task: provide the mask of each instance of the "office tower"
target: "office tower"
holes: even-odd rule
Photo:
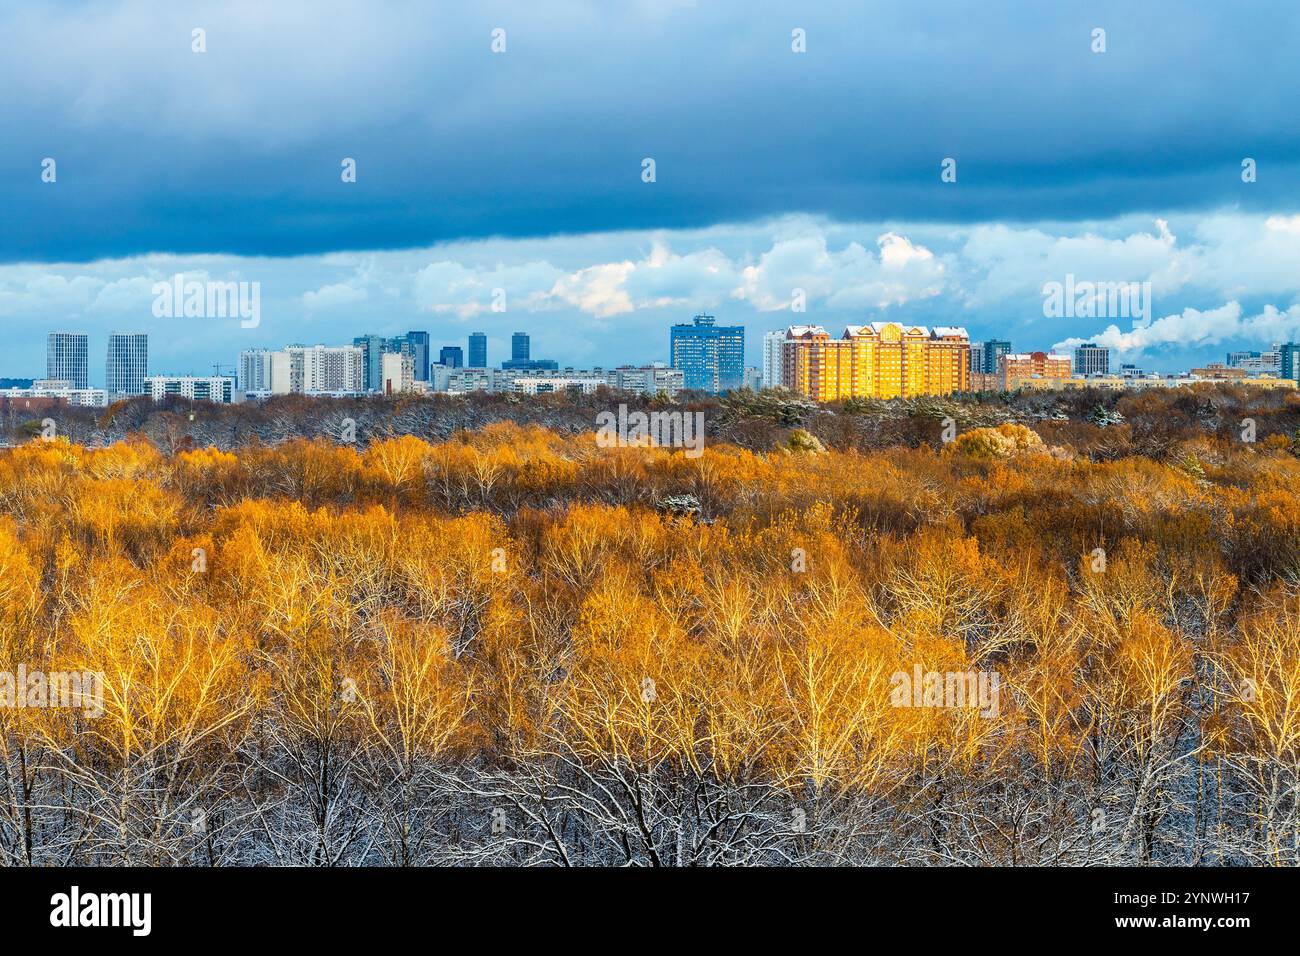
[[[1080,374],[1085,376],[1109,374],[1109,349],[1092,343],[1086,343],[1077,347],[1074,352],[1074,370],[1076,374]]]
[[[970,368],[973,373],[992,375],[998,373],[1000,357],[1011,352],[1011,345],[1009,341],[992,339],[981,343],[976,343],[971,346],[971,355]]]
[[[670,336],[671,366],[682,370],[686,389],[699,390],[717,394],[741,387],[744,373],[744,329],[740,326],[717,326],[713,315],[695,315],[691,325],[678,324],[671,327]]]
[[[440,348],[439,364],[451,368],[459,368],[463,366],[463,352],[461,348],[457,346],[448,346]]]
[[[785,329],[765,333],[763,337],[763,358],[762,381],[763,387],[768,388],[778,387],[782,385],[782,347],[786,337]]]
[[[501,363],[502,370],[558,370],[558,364],[555,360],[541,359],[534,359],[530,357],[530,336],[524,332],[516,332],[512,334],[511,346],[512,358]]]
[[[74,389],[88,389],[88,334],[76,332],[50,332],[47,338],[47,371],[46,380],[68,381]]]
[[[1300,381],[1300,343],[1286,343],[1278,346],[1279,358],[1279,377],[1293,380]]]
[[[1031,379],[1050,379],[1063,380],[1071,378],[1071,361],[1069,356],[1052,352],[1046,353],[1038,351],[1030,353],[1008,353],[1003,357],[1000,370],[1001,386],[1004,390],[1014,390],[1021,382]]]
[[[426,331],[408,331],[405,337],[410,347],[410,353],[412,357],[415,380],[428,382],[431,356],[430,334]]]
[[[148,374],[147,363],[147,333],[111,333],[108,340],[106,367],[106,392],[110,395],[140,395],[145,393],[145,379]]]
[[[487,337],[485,332],[474,332],[469,335],[468,342],[468,368],[486,368],[488,363],[487,354]]]
[[[363,374],[363,391],[374,391],[378,389],[381,378],[381,362],[385,340],[382,336],[371,334],[354,337],[352,344],[362,350]]]
[[[833,339],[821,326],[795,326],[788,329],[782,349],[783,381],[787,387],[822,402],[856,397],[889,398],[947,394],[968,389],[970,372],[970,344],[964,327],[939,327],[903,326],[897,323],[878,322],[863,326],[849,326],[840,339]]]

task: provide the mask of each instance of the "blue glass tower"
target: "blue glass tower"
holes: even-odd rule
[[[695,315],[691,325],[681,324],[671,326],[670,341],[671,366],[683,371],[683,388],[719,394],[742,386],[744,373],[744,330],[742,326],[715,326],[715,317],[710,315]]]

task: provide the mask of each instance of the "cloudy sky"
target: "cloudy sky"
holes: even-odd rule
[[[1098,339],[1148,368],[1171,370],[1300,335],[1300,8],[1290,2],[1084,2],[768,3],[761,0],[503,3],[46,2],[0,8],[0,376],[42,376],[45,332],[59,327],[91,332],[92,379],[102,381],[104,344],[110,330],[149,331],[152,371],[198,371],[233,362],[239,349],[428,328],[436,344],[464,344],[469,331],[487,330],[494,363],[516,328],[532,332],[535,354],[578,366],[667,359],[667,326],[701,310],[746,326],[754,365],[762,332],[796,321],[842,326],[879,319],[968,326],[974,338],[1005,337],[1024,350]],[[152,285],[181,271],[191,277],[260,282],[262,323],[254,329],[225,318],[154,318]],[[1044,317],[1043,285],[1075,280],[1151,282],[1150,317]],[[356,160],[356,182],[341,181],[343,159]],[[940,177],[946,158],[956,160],[956,182]],[[803,289],[807,312],[791,312],[795,290]],[[1254,160],[1255,182],[1243,182],[1244,159]],[[643,181],[644,159],[654,159],[654,182]],[[206,53],[192,50],[201,27]]]

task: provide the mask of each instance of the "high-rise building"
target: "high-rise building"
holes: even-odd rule
[[[719,394],[742,386],[744,374],[744,330],[742,326],[717,326],[713,315],[695,315],[691,325],[682,324],[672,325],[670,333],[671,366],[683,370],[684,388]]]
[[[786,330],[777,330],[765,333],[763,337],[763,358],[762,379],[763,387],[769,388],[782,386],[782,347],[786,337]]]
[[[906,326],[890,322],[877,322],[864,326],[849,326],[840,339],[833,339],[821,326],[795,326],[788,329],[782,349],[784,386],[820,401],[832,401],[854,397],[889,398],[947,394],[968,389],[970,378],[969,340],[965,328]]]
[[[377,391],[381,380],[381,360],[385,350],[386,339],[382,336],[371,334],[354,337],[352,344],[362,350],[363,372],[363,391]]]
[[[79,332],[50,332],[47,338],[47,370],[46,379],[70,382],[73,389],[88,389],[88,334]]]
[[[1293,380],[1300,381],[1300,343],[1286,343],[1278,346],[1279,358],[1279,377]]]
[[[382,373],[382,383],[380,391],[386,396],[414,390],[414,359],[409,351],[386,352],[381,359]]]
[[[439,364],[448,367],[455,368],[459,368],[463,366],[463,350],[457,346],[445,346],[440,349]]]
[[[250,350],[240,353],[239,381],[243,391],[276,394],[301,393],[360,393],[365,391],[366,363],[366,349],[358,345],[331,347],[322,345],[310,346],[294,345],[278,351]]]
[[[511,347],[512,355],[511,359],[501,363],[502,370],[528,371],[558,370],[558,364],[555,360],[530,358],[530,336],[524,332],[516,332],[512,334]]]
[[[386,354],[408,354],[412,359],[412,366],[415,380],[428,382],[430,363],[430,337],[428,332],[410,331],[403,335],[389,337],[371,334],[355,337],[352,344],[363,350],[363,391],[380,391],[382,382],[382,356]]]
[[[431,362],[430,334],[426,331],[408,331],[405,337],[410,349],[413,361],[413,369],[415,380],[428,382],[429,378],[429,370]]]
[[[242,351],[239,355],[238,386],[244,392],[259,392],[273,394],[288,394],[290,390],[290,357],[288,351],[273,351],[260,348]]]
[[[972,373],[991,375],[997,374],[999,370],[999,360],[1001,356],[1011,352],[1011,342],[1003,340],[990,339],[982,343],[972,343],[970,365]]]
[[[1033,379],[1064,380],[1071,378],[1071,360],[1069,356],[1056,353],[1036,351],[1031,353],[1008,353],[1002,357],[1000,371],[1001,387],[1005,390],[1014,390],[1023,382]]]
[[[293,392],[346,392],[351,393],[364,391],[365,362],[362,350],[356,346],[340,346],[334,347],[318,345],[314,346],[291,346],[286,349],[290,357],[290,387]]]
[[[485,332],[474,332],[468,336],[468,368],[487,368],[487,337]]]
[[[1109,363],[1110,349],[1091,343],[1086,343],[1077,347],[1074,352],[1074,370],[1076,374],[1087,376],[1109,374]]]
[[[109,334],[106,364],[106,392],[110,395],[142,395],[145,391],[145,379],[148,374],[147,333],[115,333]]]

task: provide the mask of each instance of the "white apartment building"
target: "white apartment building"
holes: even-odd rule
[[[609,373],[609,383],[612,387],[652,395],[663,392],[674,398],[684,387],[684,370],[657,364],[646,366],[620,366]]]
[[[782,385],[782,344],[786,338],[786,330],[766,332],[763,337],[763,352],[762,385],[766,388],[778,387]]]
[[[461,394],[474,391],[495,392],[498,386],[498,371],[490,368],[457,368],[448,370],[445,390],[451,394]]]
[[[155,375],[146,377],[144,386],[154,401],[161,401],[170,396],[176,396],[192,400],[203,400],[224,404],[236,403],[242,400],[242,394],[236,391],[234,378],[226,376]]]
[[[70,380],[37,379],[29,388],[0,388],[0,398],[10,399],[43,398],[60,399],[70,406],[89,407],[106,407],[108,403],[106,390],[93,388],[76,388]]]
[[[414,371],[414,357],[408,352],[386,352],[381,355],[381,394],[388,395],[416,391],[416,381]],[[419,383],[427,386],[428,383]]]
[[[239,385],[245,392],[271,395],[297,393],[314,394],[358,394],[364,392],[365,372],[365,351],[359,346],[292,345],[277,351],[259,349],[240,352]]]

